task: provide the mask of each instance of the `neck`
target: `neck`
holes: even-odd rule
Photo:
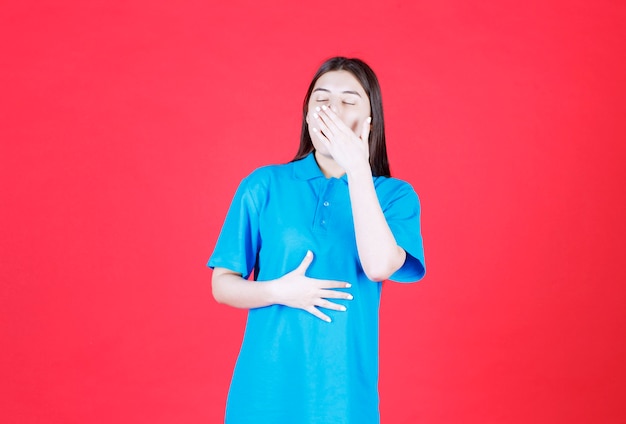
[[[314,152],[316,161],[322,172],[326,178],[339,178],[345,174],[345,171],[332,157],[321,154],[317,151]]]

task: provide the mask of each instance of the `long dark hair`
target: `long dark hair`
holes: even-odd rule
[[[331,71],[338,71],[342,70],[350,72],[360,83],[369,98],[372,121],[372,127],[369,137],[369,158],[373,176],[390,176],[390,172],[387,154],[381,91],[377,78],[372,69],[362,60],[356,58],[334,57],[324,62],[316,72],[307,91],[303,104],[302,127],[299,149],[293,161],[300,160],[314,150],[306,119],[308,112],[308,103],[317,80],[324,74]]]

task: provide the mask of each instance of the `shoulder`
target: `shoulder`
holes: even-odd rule
[[[383,198],[392,197],[413,196],[417,197],[417,194],[412,185],[404,180],[392,177],[374,177],[374,184],[378,196]]]
[[[280,164],[268,165],[257,168],[244,178],[243,182],[244,182],[249,186],[268,186],[277,180],[281,180],[287,177],[292,176],[293,172],[292,167],[292,163],[285,164]]]
[[[420,201],[416,192],[411,184],[403,180],[391,177],[375,177],[374,182],[376,193],[382,208],[384,212],[398,209],[416,211],[420,211]]]
[[[245,177],[241,182],[237,190],[240,196],[249,197],[258,207],[264,204],[270,193],[277,184],[283,184],[292,177],[293,173],[289,163],[288,164],[268,165],[257,168]]]

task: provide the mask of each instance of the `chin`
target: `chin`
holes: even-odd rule
[[[328,155],[328,152],[325,146],[321,145],[321,143],[314,141],[312,141],[313,151],[323,155]],[[312,140],[314,140],[313,137]]]
[[[332,158],[332,157],[325,147],[319,147],[314,146],[314,152],[319,155],[323,156],[327,158]]]

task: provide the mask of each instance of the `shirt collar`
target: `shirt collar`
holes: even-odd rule
[[[310,180],[316,178],[326,178],[320,168],[315,159],[314,152],[310,152],[307,156],[300,160],[294,162],[294,176],[299,179],[304,180]],[[347,183],[347,174],[344,173],[339,179]]]

